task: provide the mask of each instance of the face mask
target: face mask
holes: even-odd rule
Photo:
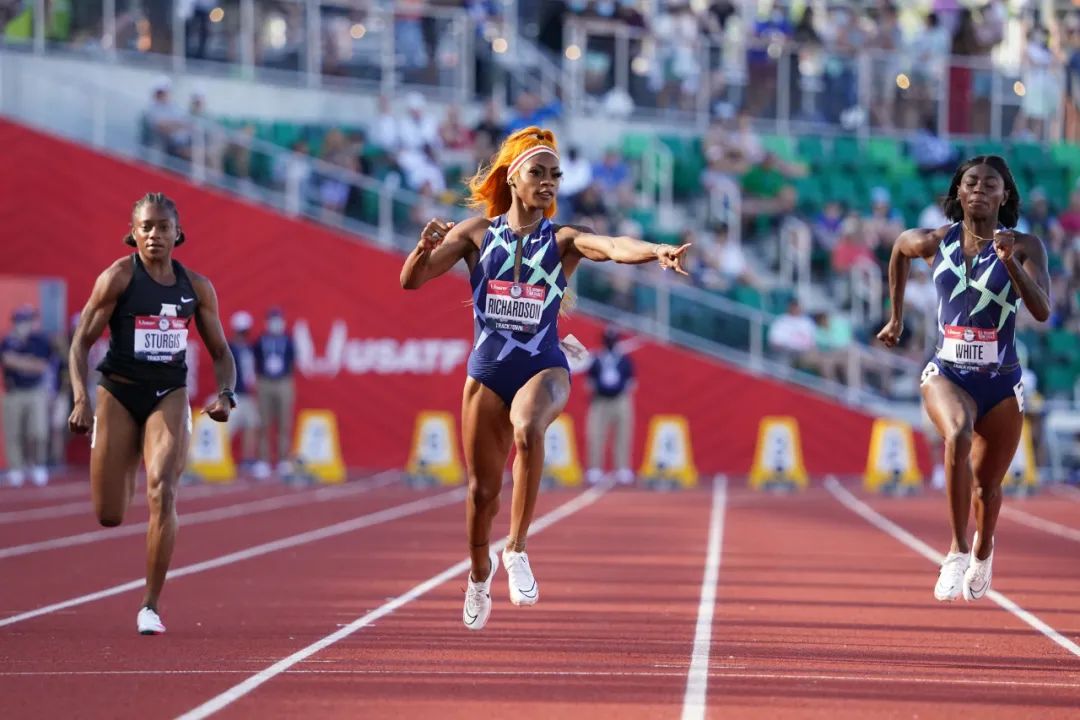
[[[269,320],[267,325],[269,332],[276,334],[280,334],[284,333],[286,327],[285,322],[282,318],[274,318]]]
[[[611,0],[606,1],[597,2],[596,8],[597,14],[603,17],[610,17],[614,15],[615,9],[615,3]]]

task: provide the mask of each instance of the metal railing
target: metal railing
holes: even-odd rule
[[[1066,98],[1065,67],[1056,59],[1046,67],[1005,66],[987,57],[939,56],[925,59],[911,47],[893,51],[869,49],[840,53],[818,45],[766,42],[733,32],[720,43],[698,35],[691,39],[665,39],[647,31],[608,21],[573,18],[564,27],[568,86],[564,91],[572,114],[595,112],[612,93],[630,98],[633,104],[632,117],[703,129],[715,116],[742,110],[761,123],[773,123],[776,133],[854,133],[862,136],[903,133],[922,128],[932,118],[941,137],[1006,137],[1027,125],[1037,140],[1050,141],[1061,137]]]
[[[79,0],[71,5],[70,22],[54,29],[43,0],[35,0],[31,37],[5,39],[8,49],[77,53],[121,63],[153,64],[164,71],[205,73],[298,86],[347,88],[391,94],[406,89],[421,89],[427,96],[460,103],[473,98],[477,70],[492,62],[492,32],[461,8],[432,7],[371,0],[222,0],[209,12],[198,11],[184,1],[141,3],[134,0]]]

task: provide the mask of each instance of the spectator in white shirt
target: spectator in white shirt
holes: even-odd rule
[[[812,319],[803,313],[798,300],[793,298],[789,303],[786,313],[779,316],[774,320],[769,329],[767,338],[770,349],[781,357],[783,361],[792,365],[802,355],[815,349],[816,345],[816,326]]]
[[[570,147],[562,164],[563,177],[558,192],[559,196],[569,198],[575,197],[591,184],[593,176],[591,164],[579,154],[578,148]]]
[[[407,114],[397,122],[397,136],[399,149],[403,151],[414,150],[421,150],[426,144],[436,148],[440,146],[438,122],[428,109],[424,97],[416,92],[410,92],[406,99]]]

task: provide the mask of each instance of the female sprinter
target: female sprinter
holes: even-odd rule
[[[470,181],[471,204],[485,213],[456,225],[432,219],[422,231],[418,245],[406,259],[399,278],[404,289],[417,289],[464,259],[471,274],[475,335],[463,397],[463,438],[469,483],[466,517],[472,569],[462,618],[468,629],[483,629],[491,610],[490,587],[499,560],[489,549],[491,525],[498,509],[503,470],[512,444],[515,448],[510,535],[501,560],[508,573],[511,602],[516,605],[534,605],[540,595],[525,550],[543,468],[545,431],[566,406],[570,389],[569,366],[560,345],[557,321],[567,280],[582,259],[638,264],[654,261],[685,275],[681,261],[688,248],[652,244],[626,237],[601,237],[581,228],[552,224],[561,172],[554,133],[533,126],[512,134],[502,145],[490,166]]]
[[[136,621],[139,634],[154,635],[166,632],[158,613],[159,599],[171,558],[177,530],[176,499],[178,482],[186,461],[191,430],[190,404],[185,389],[188,326],[193,318],[212,358],[220,395],[204,411],[217,422],[226,422],[234,404],[235,365],[219,319],[217,298],[211,283],[172,259],[173,249],[184,241],[175,204],[161,193],[150,193],[134,205],[131,232],[124,240],[138,251],[115,262],[99,276],[77,326],[70,352],[70,372],[75,404],[68,423],[74,433],[91,433],[91,491],[95,511],[102,526],[119,526],[135,489],[135,477],[140,459],[145,463],[150,517],[148,527],[146,592]],[[108,352],[98,369],[103,373],[97,392],[96,413],[90,409],[87,382],[89,349],[109,325],[111,335]]]
[[[987,592],[991,584],[995,528],[1002,501],[1001,484],[1017,448],[1022,431],[1024,396],[1014,338],[1015,319],[1022,303],[1038,321],[1045,321],[1050,313],[1048,268],[1045,247],[1038,237],[1012,231],[1019,218],[1020,197],[1006,161],[996,156],[978,156],[957,168],[942,209],[952,224],[938,229],[910,229],[898,236],[888,265],[892,316],[877,338],[893,347],[901,336],[905,285],[912,259],[922,257],[931,265],[938,298],[938,340],[935,356],[922,372],[921,388],[926,410],[944,441],[946,484],[953,535],[950,550],[942,565],[933,596],[940,601],[977,600]],[[976,531],[970,546],[967,533],[973,490]]]

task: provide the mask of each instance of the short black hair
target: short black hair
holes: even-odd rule
[[[968,160],[958,167],[954,174],[947,194],[942,203],[943,212],[948,219],[957,223],[964,219],[963,209],[958,197],[958,189],[963,176],[968,170],[979,165],[986,165],[992,168],[1001,176],[1007,196],[1005,201],[1000,207],[998,213],[998,221],[1007,228],[1014,228],[1019,221],[1020,209],[1020,195],[1012,174],[1005,160],[998,155],[979,155]]]
[[[135,202],[132,211],[132,219],[139,212],[141,208],[147,205],[153,205],[161,207],[167,211],[173,216],[175,224],[179,227],[180,221],[178,210],[174,201],[163,193],[157,192],[150,192]],[[137,246],[133,236],[130,232],[124,239],[124,243],[133,247]],[[174,247],[180,246],[186,239],[182,230],[178,235]]]

